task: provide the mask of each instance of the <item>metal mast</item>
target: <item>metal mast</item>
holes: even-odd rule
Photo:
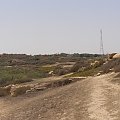
[[[103,42],[102,29],[100,31],[101,36],[100,41],[100,54],[104,55],[104,51]]]

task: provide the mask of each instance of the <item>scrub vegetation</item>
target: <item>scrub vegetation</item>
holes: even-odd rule
[[[79,53],[72,54],[60,53],[62,54],[43,55],[37,55],[31,56],[33,55],[19,54],[1,54],[0,57],[0,86],[3,86],[11,84],[19,84],[21,83],[33,81],[35,79],[48,77],[53,76],[57,76],[73,73],[72,77],[73,76],[85,76],[94,75],[92,74],[96,73],[97,69],[101,63],[99,62],[101,57],[100,55],[94,54],[77,54]],[[103,65],[103,62],[102,63]]]

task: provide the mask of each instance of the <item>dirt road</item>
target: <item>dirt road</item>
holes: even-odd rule
[[[0,98],[0,120],[120,120],[120,86],[116,83],[112,83],[111,80],[113,78],[114,74],[108,74],[110,75],[105,75],[86,79],[60,88],[57,88],[37,93],[30,94],[17,97],[13,98],[9,97],[4,98]]]

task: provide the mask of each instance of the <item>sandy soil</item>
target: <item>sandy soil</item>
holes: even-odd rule
[[[106,74],[108,75],[104,75],[95,77],[91,77],[66,86],[53,89],[49,89],[45,91],[29,94],[16,97],[6,97],[0,98],[0,120],[120,120],[120,86],[116,83],[111,82],[112,79],[113,81],[114,74]]]

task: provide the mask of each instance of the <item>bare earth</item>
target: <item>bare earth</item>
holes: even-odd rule
[[[77,82],[66,86],[53,89],[51,89],[41,92],[24,95],[17,97],[6,97],[0,98],[0,120],[120,120],[120,86],[116,83],[112,83],[111,81],[113,78],[114,74],[107,74],[109,75],[104,75],[96,77],[91,77]]]

